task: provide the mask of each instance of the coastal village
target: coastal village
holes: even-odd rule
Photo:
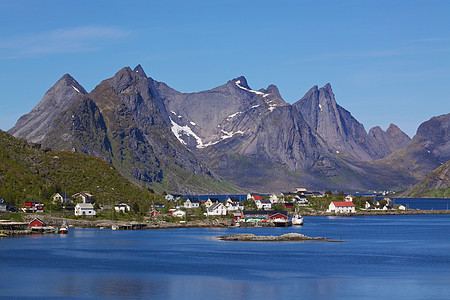
[[[271,227],[275,226],[284,227],[295,225],[303,225],[303,216],[328,215],[336,215],[347,216],[363,214],[406,212],[407,208],[399,203],[395,205],[391,199],[387,197],[365,196],[341,193],[333,195],[331,191],[325,192],[309,191],[304,188],[298,188],[294,191],[275,194],[264,194],[250,193],[246,195],[203,195],[191,196],[165,193],[151,201],[149,212],[138,211],[138,207],[126,201],[119,201],[110,205],[97,203],[94,195],[87,192],[80,192],[70,195],[66,193],[56,193],[49,200],[47,204],[36,200],[25,200],[22,207],[11,206],[6,199],[0,197],[0,234],[4,236],[15,234],[44,233],[66,233],[69,227],[95,227],[105,229],[131,229],[189,227],[219,227],[223,226],[246,227]]]

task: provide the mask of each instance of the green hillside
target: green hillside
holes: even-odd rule
[[[450,198],[450,160],[445,163],[432,172],[422,181],[412,187],[405,192],[402,196],[413,197],[435,197]]]
[[[74,194],[78,192],[87,192],[93,194],[97,203],[110,205],[120,201],[124,201],[141,206],[148,206],[152,200],[156,200],[163,196],[151,193],[148,189],[139,188],[128,181],[110,164],[99,158],[79,153],[74,153],[63,151],[52,151],[48,149],[40,149],[40,145],[27,143],[18,139],[0,130],[0,197],[5,198],[8,204],[22,207],[25,200],[36,199],[47,204],[56,192],[64,192],[68,194]]]

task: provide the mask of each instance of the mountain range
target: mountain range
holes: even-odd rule
[[[193,93],[182,93],[147,76],[139,64],[135,69],[123,68],[111,78],[103,81],[89,93],[67,73],[49,90],[31,112],[21,117],[9,131],[12,135],[57,150],[74,150],[99,157],[111,163],[125,176],[138,185],[147,185],[159,190],[168,190],[181,193],[194,192],[251,190],[265,192],[286,190],[301,186],[317,189],[344,189],[348,190],[403,189],[416,183],[449,159],[448,128],[449,114],[434,118],[422,124],[412,140],[393,123],[385,132],[378,126],[367,131],[349,112],[337,104],[330,83],[321,88],[314,86],[299,100],[292,105],[284,101],[275,85],[269,85],[266,89],[252,90],[242,75],[210,90]]]

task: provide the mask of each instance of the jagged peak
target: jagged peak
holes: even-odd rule
[[[250,90],[251,89],[248,85],[246,78],[244,76],[240,76],[234,79],[229,81],[229,83],[232,83],[236,85]]]
[[[147,76],[144,70],[140,64],[139,64],[132,70],[135,72],[141,77],[147,78]]]
[[[368,134],[371,135],[375,134],[377,131],[377,133],[382,132],[384,132],[382,128],[379,126],[375,126],[370,129]]]
[[[70,87],[74,89],[77,92],[83,94],[87,94],[87,91],[73,78],[70,74],[66,73],[54,84],[53,88],[58,88],[64,86]]]
[[[330,83],[326,83],[323,87],[322,89],[327,90],[333,91],[332,90],[332,88]]]

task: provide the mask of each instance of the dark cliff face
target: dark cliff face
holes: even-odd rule
[[[418,129],[416,135],[413,140],[425,139],[425,143],[424,145],[428,151],[430,151],[442,164],[450,159],[450,130],[449,126],[450,122],[450,114],[447,114],[435,117],[421,124]]]
[[[44,140],[47,133],[52,127],[53,121],[58,115],[60,113],[64,111],[79,97],[87,93],[83,87],[73,78],[69,74],[65,74],[61,79],[56,82],[54,86],[47,91],[41,101],[27,114],[22,116],[12,128],[8,132],[16,137],[25,139],[30,142],[40,143]]]
[[[409,174],[416,182],[425,178],[425,176],[445,162],[449,160],[450,156],[449,128],[450,118],[450,114],[434,117],[420,125],[415,136],[406,146],[394,152],[390,155],[382,159],[373,162],[373,165],[386,169],[386,168],[398,170],[405,174]]]
[[[363,126],[347,111],[336,103],[330,84],[326,84],[323,88],[314,87],[302,98],[293,105],[303,116],[313,129],[317,131],[320,136],[325,140],[330,147],[338,153],[347,153],[361,160],[371,160],[372,158],[364,142],[367,134]]]
[[[409,143],[410,138],[395,125],[393,123],[385,132],[379,127],[373,127],[367,135],[363,125],[356,120],[349,112],[337,104],[330,84],[326,84],[323,88],[313,87],[303,98],[292,105],[301,112],[305,119],[337,154],[347,153],[359,160],[368,161],[379,159],[387,156],[395,151],[404,147]]]
[[[366,143],[368,147],[369,151],[371,155],[374,159],[378,159],[389,156],[392,153],[407,146],[411,140],[408,136],[395,125],[391,123],[389,127],[385,132],[379,126],[370,129],[366,139]]]

